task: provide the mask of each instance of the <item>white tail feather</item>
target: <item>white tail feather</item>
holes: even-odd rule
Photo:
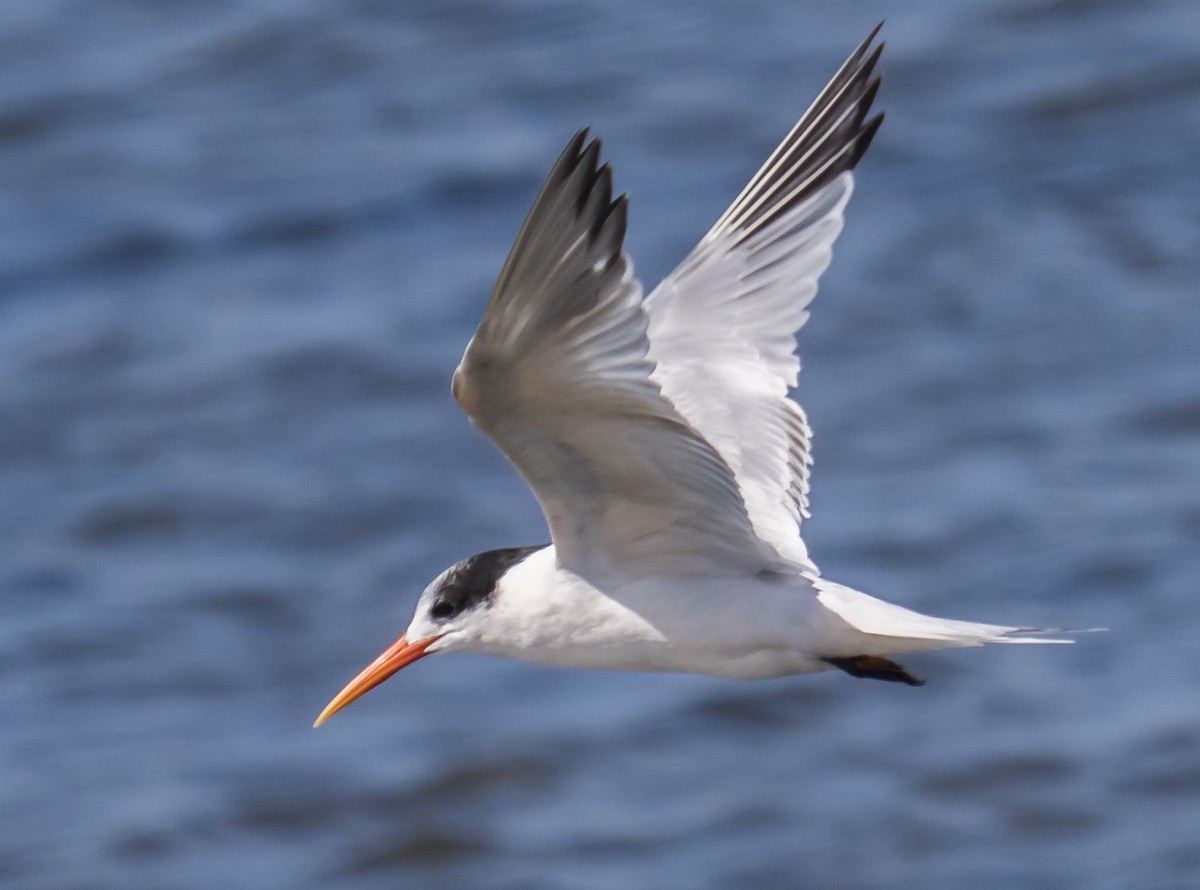
[[[939,618],[918,613],[822,578],[813,579],[820,603],[857,630],[873,636],[888,638],[887,651],[891,653],[940,648],[977,646],[992,643],[1016,643],[1059,644],[1074,643],[1071,639],[1053,636],[1064,632],[1058,630],[1014,627]]]

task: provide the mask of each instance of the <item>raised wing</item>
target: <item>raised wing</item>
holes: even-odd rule
[[[878,25],[845,63],[758,173],[682,264],[646,299],[650,353],[660,390],[732,470],[755,531],[786,561],[810,564],[800,534],[801,519],[808,516],[810,430],[802,409],[787,396],[797,382],[800,363],[795,351],[795,334],[808,319],[807,307],[817,292],[818,280],[830,262],[832,245],[842,227],[844,208],[852,191],[852,172],[882,122],[882,114],[866,120],[881,79],[872,73],[884,45],[873,46]]]
[[[653,379],[641,288],[623,251],[627,198],[611,199],[611,169],[597,166],[600,146],[582,131],[568,145],[539,192],[501,272],[482,321],[454,377],[453,394],[474,423],[495,442],[531,486],[544,511],[560,563],[584,575],[737,574],[781,566],[776,552],[757,538],[731,470],[710,444],[687,424]]]

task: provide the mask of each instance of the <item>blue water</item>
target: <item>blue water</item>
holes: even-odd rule
[[[916,0],[851,4],[486,0],[428,3],[108,0],[104,3],[10,1],[0,6],[0,788],[0,886],[42,890],[252,888],[1186,888],[1200,885],[1200,12],[1193,0]],[[453,406],[448,381],[534,189],[567,138],[583,124],[604,135],[619,187],[633,195],[629,248],[648,284],[682,258],[871,24],[886,16],[885,125],[861,169],[847,225],[803,340],[802,397],[817,432],[810,551],[829,576],[924,611],[992,622],[1111,628],[1074,646],[947,652],[905,660],[929,684],[918,690],[830,675],[748,683],[691,677],[559,671],[469,656],[432,658],[407,671],[316,732],[308,726],[332,693],[403,629],[418,591],[447,563],[481,549],[545,540],[541,517],[525,486]]]

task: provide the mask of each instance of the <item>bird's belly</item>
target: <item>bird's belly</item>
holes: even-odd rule
[[[527,642],[517,657],[541,663],[595,669],[689,672],[748,679],[821,671],[830,667],[820,657],[823,639],[829,639],[828,614],[818,603],[804,578],[764,578],[718,579],[696,578],[649,579],[600,589],[576,578],[570,587],[571,614],[557,624],[552,620],[539,625],[551,631]],[[498,654],[515,655],[511,650]]]

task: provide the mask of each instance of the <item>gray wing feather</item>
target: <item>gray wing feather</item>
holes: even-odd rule
[[[710,444],[694,431],[662,393],[652,374],[641,288],[623,251],[627,198],[611,199],[611,169],[598,165],[600,142],[586,143],[586,130],[572,140],[547,177],[505,262],[482,321],[454,377],[454,395],[473,422],[498,445],[530,485],[544,510],[560,562],[582,574],[736,574],[780,566],[776,552],[757,538],[731,470]]]

